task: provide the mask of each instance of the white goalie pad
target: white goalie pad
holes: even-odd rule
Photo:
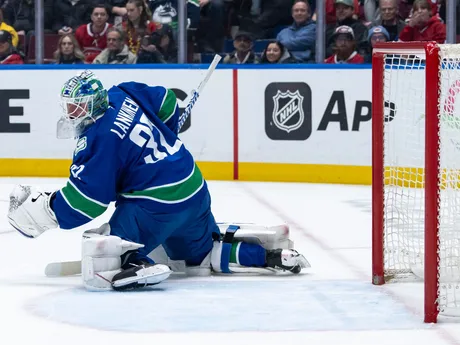
[[[17,185],[10,194],[10,199],[8,215],[8,221],[16,230],[26,237],[31,238],[35,238],[39,236],[44,232],[50,229],[57,228],[58,224],[54,213],[50,206],[50,200],[52,193],[48,192],[44,192],[37,188],[32,186]]]
[[[117,236],[109,235],[110,231],[110,224],[104,224],[99,228],[86,231],[83,233],[82,244],[82,277],[84,286],[91,291],[112,290],[112,278],[121,271],[121,255],[131,250],[135,250],[143,247],[142,244],[126,241]]]
[[[217,224],[223,238],[229,226],[238,226],[239,228],[234,235],[234,240],[242,242],[261,245],[266,249],[289,249],[293,248],[294,244],[289,238],[289,227],[287,224],[271,225],[263,225],[251,223],[230,223],[225,222]],[[164,249],[160,246],[150,253],[149,256],[154,262],[168,265],[175,272],[184,272],[190,276],[207,276],[211,274],[211,252],[204,260],[200,266],[187,267],[184,261],[178,260],[173,260],[169,259]],[[259,269],[254,268],[251,272],[258,273],[274,273],[263,268]]]
[[[240,228],[235,232],[234,239],[241,242],[260,245],[266,249],[293,249],[294,243],[289,238],[290,233],[288,224],[272,225],[261,225],[249,223],[217,223],[221,233],[224,236],[229,226],[237,226]]]
[[[218,223],[222,237],[221,241],[215,241],[212,249],[210,258],[212,270],[219,273],[250,273],[265,274],[288,270],[294,273],[299,273],[304,268],[311,267],[307,259],[302,255],[293,249],[293,243],[289,238],[289,228],[287,224],[275,226],[264,226],[260,225],[243,223],[238,224],[222,223]],[[254,244],[262,246],[266,249],[266,267],[249,267],[240,265],[238,261],[239,254],[239,249],[242,243]],[[232,249],[236,244],[236,263],[231,263],[230,260]]]

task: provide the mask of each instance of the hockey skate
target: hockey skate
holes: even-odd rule
[[[114,290],[121,291],[131,289],[142,288],[144,287],[158,284],[169,277],[172,272],[168,266],[161,264],[142,263],[138,265],[130,264],[132,267],[123,270],[112,278],[112,286]]]
[[[312,267],[308,261],[304,256],[293,249],[275,249],[273,250],[267,250],[266,257],[266,263],[267,267],[275,268],[292,272],[292,273],[296,274],[300,273],[303,268],[307,268]]]

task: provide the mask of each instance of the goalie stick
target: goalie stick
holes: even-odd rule
[[[187,119],[190,115],[193,107],[218,64],[221,59],[220,55],[216,54],[213,59],[206,72],[204,79],[201,81],[196,90],[192,90],[192,94],[190,99],[187,105],[179,119],[178,126],[178,131],[180,130]],[[77,261],[53,262],[48,264],[45,268],[45,275],[49,277],[54,277],[81,274],[81,261],[79,260]]]
[[[178,129],[180,130],[188,117],[190,116],[191,110],[211,76],[217,65],[221,59],[220,55],[216,54],[207,70],[206,74],[204,78],[200,83],[196,90],[192,90],[192,94],[191,98],[179,120]]]

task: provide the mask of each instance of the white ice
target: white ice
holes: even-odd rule
[[[15,183],[40,185],[48,189],[57,189],[65,183],[65,179],[17,179],[0,179],[0,212],[5,215],[0,223],[0,314],[1,344],[109,344],[113,345],[132,344],[200,344],[232,345],[247,344],[306,344],[418,344],[460,344],[460,325],[457,320],[443,319],[436,325],[423,324],[422,284],[418,283],[388,284],[379,288],[371,285],[371,190],[366,186],[355,186],[279,183],[209,182],[215,216],[220,221],[241,222],[288,223],[297,249],[307,256],[313,268],[298,276],[266,277],[215,277],[187,279],[174,278],[146,291],[94,293],[86,292],[81,286],[79,277],[46,278],[43,271],[48,262],[80,259],[80,237],[83,230],[107,221],[113,209],[83,228],[72,231],[52,230],[33,240],[21,236],[11,228],[6,220],[9,193]]]

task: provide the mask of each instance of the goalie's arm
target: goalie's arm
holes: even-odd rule
[[[97,142],[88,143],[88,148],[78,153],[70,170],[71,174],[67,183],[62,189],[53,193],[44,193],[35,187],[25,186],[17,186],[10,195],[10,208],[8,214],[9,221],[12,226],[25,236],[35,238],[48,229],[59,227],[63,229],[71,229],[85,224],[105,212],[110,202],[115,199],[117,174],[120,163],[118,156],[117,135],[103,135],[96,138]]]
[[[100,134],[90,142],[87,143],[89,147],[82,151],[78,152],[70,169],[71,173],[66,185],[57,192],[54,200],[52,201],[51,206],[55,213],[55,215],[61,229],[71,229],[82,225],[96,218],[105,212],[111,201],[115,200],[116,196],[116,187],[118,174],[121,163],[118,156],[120,141],[117,135],[116,136],[109,132],[104,134]]]

